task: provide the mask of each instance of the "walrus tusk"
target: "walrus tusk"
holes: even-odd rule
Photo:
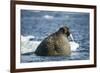
[[[76,50],[79,46],[80,45],[76,42],[75,41],[71,33],[70,36],[70,37],[72,41],[70,41],[71,49],[71,51],[76,51]]]
[[[70,36],[70,37],[73,42],[74,40],[74,39],[71,33]]]

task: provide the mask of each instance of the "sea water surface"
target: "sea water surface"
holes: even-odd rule
[[[88,60],[90,56],[89,55],[89,13],[75,12],[71,12],[55,11],[48,11],[32,10],[21,10],[21,63],[38,62],[59,61],[76,60]],[[75,50],[71,52],[73,53],[69,56],[36,56],[34,53],[35,50],[38,44],[46,37],[51,34],[55,32],[61,27],[63,26],[68,26],[70,30],[72,35],[73,35],[74,41],[79,44],[79,47]]]

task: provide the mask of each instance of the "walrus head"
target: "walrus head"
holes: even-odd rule
[[[68,27],[66,26],[62,27],[58,30],[58,31],[62,33],[67,35],[67,37],[70,36],[70,32]]]

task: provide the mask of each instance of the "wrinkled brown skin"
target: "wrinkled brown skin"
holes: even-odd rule
[[[62,27],[56,32],[52,34],[43,40],[37,48],[35,52],[36,55],[41,56],[69,56],[71,53],[71,48],[69,43],[68,36],[70,35],[69,28],[65,26],[63,27]]]

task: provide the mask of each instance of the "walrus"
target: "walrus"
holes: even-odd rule
[[[59,29],[59,30],[45,38],[39,45],[35,51],[35,54],[39,56],[69,56],[71,53],[71,48],[68,37],[70,36],[70,32],[68,27],[66,26],[64,26]]]

